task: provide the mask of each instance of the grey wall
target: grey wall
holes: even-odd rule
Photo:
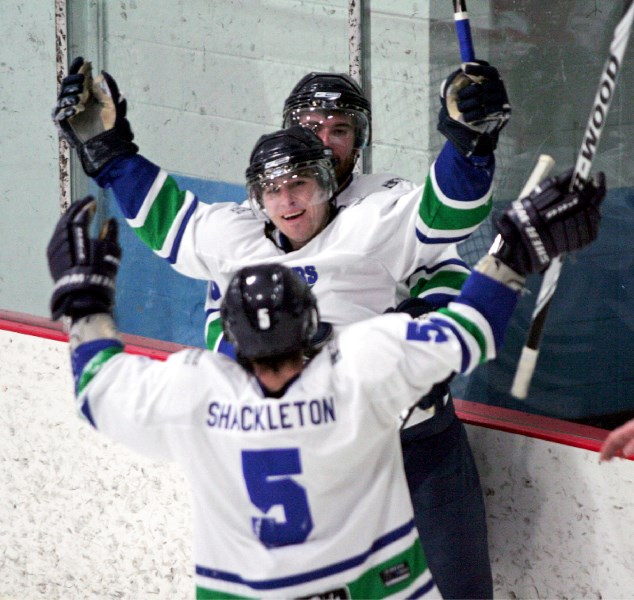
[[[0,308],[40,315],[44,315],[52,287],[44,259],[46,246],[59,212],[58,187],[57,135],[50,121],[50,114],[56,93],[55,62],[54,4],[52,0],[2,1],[2,16],[0,23],[0,182]]]

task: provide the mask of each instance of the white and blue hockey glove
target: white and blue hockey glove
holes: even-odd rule
[[[475,61],[464,64],[443,82],[440,95],[441,107],[439,114],[438,130],[449,139],[459,152],[466,156],[485,156],[490,154],[496,149],[500,132],[507,123],[511,113],[511,109],[506,89],[497,69],[491,66],[485,61]]]
[[[47,254],[49,269],[55,284],[50,303],[52,317],[55,321],[64,315],[76,320],[85,316],[98,313],[111,313],[114,304],[115,288],[115,280],[121,257],[121,249],[118,243],[118,232],[116,220],[111,219],[104,224],[97,239],[89,238],[88,229],[95,211],[96,204],[93,197],[88,196],[72,204],[68,210],[60,219],[48,245]]]
[[[83,168],[87,175],[92,177],[98,174],[105,165],[118,156],[138,153],[138,146],[132,142],[134,136],[126,116],[127,110],[126,100],[122,97],[115,81],[109,74],[104,71],[93,81],[91,63],[86,61],[81,57],[77,57],[69,68],[69,75],[63,79],[57,101],[51,116],[60,134],[78,153]]]

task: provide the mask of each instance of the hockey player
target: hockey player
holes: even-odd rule
[[[197,597],[306,597],[333,598],[439,597],[418,539],[401,458],[396,416],[453,372],[468,373],[480,363],[494,358],[527,274],[543,270],[554,256],[579,249],[596,239],[605,187],[602,173],[577,194],[568,193],[571,173],[549,180],[528,197],[513,203],[496,224],[502,240],[480,261],[457,298],[449,306],[414,320],[405,313],[394,313],[359,322],[342,330],[307,363],[304,358],[319,320],[316,300],[308,284],[282,264],[272,263],[240,268],[230,281],[222,305],[223,324],[236,349],[239,361],[195,348],[179,352],[162,362],[124,353],[111,316],[120,251],[115,220],[106,223],[98,239],[90,239],[87,232],[95,202],[89,197],[72,205],[59,222],[48,247],[48,263],[55,284],[51,300],[52,318],[71,317],[70,342],[78,410],[94,428],[151,458],[173,460],[181,465],[192,487],[195,576]]]
[[[464,426],[455,416],[448,382],[438,384],[410,415],[401,433],[405,469],[414,507],[416,521],[434,578],[446,598],[492,598],[493,590],[484,501],[477,469]],[[452,255],[434,269],[415,268],[395,301],[397,308],[415,316],[447,304],[458,292],[468,274],[468,267],[462,260],[455,245],[487,217],[491,208],[491,194],[484,194],[480,202],[474,201],[470,191],[463,195],[480,178],[482,191],[488,189],[495,167],[494,151],[500,130],[505,126],[510,115],[510,107],[504,84],[495,68],[484,62],[466,64],[451,74],[443,86],[438,128],[448,139],[428,172],[426,186],[443,192],[429,195],[427,209],[420,215],[424,219],[434,217],[446,224],[444,228],[435,227],[435,235],[425,243],[450,242]],[[371,105],[358,84],[346,74],[315,72],[306,75],[296,84],[284,103],[283,126],[301,125],[312,129],[333,152],[338,186],[335,202],[338,208],[359,202],[371,194],[395,187],[402,191],[416,189],[416,184],[391,173],[361,174],[354,171],[355,164],[372,137]],[[435,413],[430,419],[422,410],[435,405]],[[459,178],[469,172],[470,185],[465,187]],[[462,166],[471,163],[467,172]],[[460,115],[458,104],[466,114]]]
[[[266,162],[284,155],[288,145],[305,145],[294,159],[306,161],[301,152],[323,157],[308,136],[301,136],[295,127],[287,137],[280,132],[262,138],[252,154],[249,179],[254,209],[267,220],[266,226],[255,222],[248,208],[223,204],[204,206],[196,198],[178,190],[169,176],[136,154],[137,150],[114,79],[104,73],[93,86],[88,63],[78,58],[65,79],[54,116],[63,133],[80,152],[84,168],[101,186],[112,187],[125,216],[142,240],[183,274],[209,280],[207,346],[228,353],[232,351],[223,336],[218,311],[228,280],[239,265],[275,257],[298,270],[315,289],[324,320],[338,326],[378,314],[403,298],[395,293],[397,286],[437,306],[446,304],[462,285],[469,271],[452,245],[470,234],[490,212],[495,143],[510,111],[503,84],[494,68],[484,65],[465,65],[465,70],[479,82],[474,85],[461,69],[451,74],[445,85],[439,128],[449,139],[431,169],[423,187],[391,176],[351,176],[356,157],[370,135],[370,107],[358,88],[344,76],[309,76],[300,82],[285,104],[284,124],[309,126],[328,144],[335,159],[335,180],[323,164],[320,175],[308,177],[321,182],[319,197],[311,197],[301,215],[291,218],[270,208],[260,211],[264,174]],[[446,597],[492,597],[492,588],[483,500],[476,469],[462,424],[456,419],[452,402],[443,393],[430,396],[424,410],[416,410],[403,433],[404,454],[419,527],[425,527],[424,542],[438,562],[431,566]],[[488,119],[497,125],[488,134],[478,122]],[[343,205],[354,207],[353,216],[337,213]],[[354,136],[344,125],[345,118],[354,124]],[[245,244],[245,224],[249,223],[249,244]],[[92,94],[102,103],[96,111]],[[330,97],[328,105],[318,104],[324,97]],[[223,214],[231,216],[233,226],[224,220]],[[343,115],[336,107],[346,105]],[[420,314],[420,303],[412,307]],[[307,102],[314,110],[304,111]],[[338,127],[329,127],[338,118]]]

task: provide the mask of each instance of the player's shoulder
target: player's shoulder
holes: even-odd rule
[[[358,371],[366,381],[372,379],[381,380],[389,373],[395,371],[401,356],[403,342],[407,334],[408,315],[404,313],[391,313],[378,316],[351,324],[341,329],[337,334],[335,338],[343,370]]]
[[[214,386],[218,386],[225,382],[229,383],[246,377],[246,372],[236,361],[223,354],[200,348],[185,348],[174,353],[168,357],[167,361],[175,372],[186,378],[202,378],[213,380]]]
[[[376,173],[374,174],[355,174],[352,180],[348,186],[337,195],[337,206],[349,206],[375,194],[388,192],[392,190],[397,194],[401,194],[417,187],[412,181],[391,173]]]

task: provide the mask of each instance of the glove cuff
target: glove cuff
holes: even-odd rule
[[[126,155],[132,155],[138,153],[139,147],[131,141],[122,138],[120,132],[116,129],[112,129],[96,136],[80,146],[78,152],[83,169],[88,176],[94,177],[111,161],[119,156]]]
[[[499,131],[489,132],[479,132],[464,125],[451,118],[448,113],[446,108],[443,106],[440,111],[437,129],[441,133],[451,142],[459,153],[466,157],[477,156],[483,157],[491,155],[496,150],[499,135]]]
[[[493,252],[484,256],[475,266],[474,270],[508,287],[517,293],[523,290],[526,277],[516,271],[507,264],[503,260],[494,249],[496,243],[494,242]],[[502,239],[502,247],[509,247]]]
[[[97,340],[108,339],[112,339],[121,340],[111,315],[107,313],[98,313],[82,317],[74,320],[70,328],[69,335],[69,345],[71,351],[75,350],[79,345]]]

